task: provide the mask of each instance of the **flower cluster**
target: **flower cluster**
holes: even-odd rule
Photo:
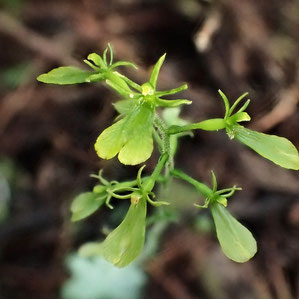
[[[160,190],[167,190],[167,186],[174,177],[181,179],[194,186],[200,195],[206,197],[203,205],[194,204],[199,208],[209,208],[215,224],[218,239],[225,255],[236,262],[244,262],[253,257],[257,250],[256,242],[250,231],[234,218],[227,209],[228,198],[233,195],[235,191],[242,189],[235,186],[226,189],[218,190],[216,176],[212,171],[213,184],[212,188],[201,182],[174,168],[174,158],[180,137],[187,135],[192,135],[191,130],[197,130],[214,131],[225,130],[230,139],[236,139],[267,159],[282,167],[295,170],[299,170],[299,157],[298,152],[294,145],[287,139],[250,130],[238,123],[250,120],[250,116],[245,111],[251,100],[248,100],[238,109],[237,108],[246,97],[247,93],[242,94],[231,106],[225,94],[219,90],[220,95],[224,103],[225,111],[224,117],[205,120],[194,123],[189,123],[179,117],[180,105],[191,104],[191,100],[183,99],[167,99],[166,97],[188,89],[186,84],[174,89],[162,91],[157,90],[157,83],[160,70],[165,59],[165,54],[159,58],[152,71],[148,81],[140,85],[122,74],[115,69],[121,66],[127,66],[138,69],[133,63],[126,61],[113,62],[113,52],[109,43],[102,56],[95,53],[90,54],[84,62],[92,69],[87,70],[71,66],[60,67],[41,75],[37,78],[40,82],[63,85],[67,84],[88,83],[100,82],[104,83],[120,95],[121,99],[113,105],[119,114],[114,124],[105,129],[98,137],[94,146],[99,157],[103,159],[113,159],[116,155],[121,163],[127,165],[136,165],[144,162],[152,156],[155,141],[160,153],[160,157],[151,175],[146,177],[142,177],[143,165],[139,170],[135,180],[122,182],[105,180],[100,171],[98,175],[93,175],[98,181],[92,191],[83,193],[77,196],[71,204],[72,221],[79,221],[95,213],[104,204],[112,210],[111,199],[130,200],[130,206],[124,219],[101,243],[89,244],[83,247],[82,252],[102,255],[107,260],[119,267],[124,267],[137,258],[141,252],[145,242],[147,204],[157,207],[170,204],[168,202],[155,200],[154,186],[160,183]]]

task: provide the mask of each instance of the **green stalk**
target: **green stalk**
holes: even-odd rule
[[[143,188],[147,193],[151,192],[156,182],[160,176],[160,174],[164,167],[169,157],[168,153],[164,153],[160,158],[151,176],[146,180],[144,180],[144,183]]]
[[[186,181],[192,185],[206,198],[207,198],[213,194],[213,190],[211,189],[206,185],[205,184],[198,181],[189,176],[180,170],[179,169],[175,169],[171,171],[171,174],[176,177]]]
[[[198,123],[195,123],[183,126],[171,126],[167,132],[169,135],[176,134],[189,131],[196,129],[199,129],[207,131],[217,131],[223,129],[225,129],[226,125],[226,123],[224,119],[220,118],[216,118],[214,119],[210,119],[202,121]]]

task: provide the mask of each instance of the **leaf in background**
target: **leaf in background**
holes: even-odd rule
[[[146,276],[140,268],[134,264],[122,269],[117,268],[113,265],[102,258],[95,258],[87,259],[74,254],[68,256],[66,260],[67,266],[71,274],[71,278],[64,283],[61,290],[61,299],[109,299],[140,299],[142,288],[144,287],[146,280]]]
[[[106,129],[99,136],[95,144],[95,149],[100,158],[107,159],[111,159],[119,153],[118,158],[120,162],[126,165],[134,165],[139,164],[145,161],[150,157],[153,150],[153,139],[152,135],[154,114],[154,109],[148,102],[142,102],[134,107],[134,108],[127,116]]]
[[[81,257],[88,257],[101,256],[102,254],[102,243],[100,242],[89,242],[84,244],[79,248],[78,253]]]
[[[125,115],[126,115],[131,111],[132,111],[134,107],[137,103],[137,101],[132,99],[127,99],[129,100],[122,100],[115,103],[113,105],[118,113]]]
[[[257,247],[256,242],[250,231],[235,219],[228,211],[223,205],[216,202],[211,204],[210,207],[215,224],[216,227],[217,237],[220,243],[222,250],[226,256],[236,262],[242,263],[247,261],[253,257],[257,251]]]
[[[119,226],[109,234],[105,240],[102,244],[103,255],[106,260],[112,263],[116,266],[121,268],[126,266],[138,257],[141,252],[144,245],[145,236],[146,216],[146,198],[141,198],[138,203],[135,204],[131,203],[129,210],[125,218]]]
[[[10,88],[16,88],[27,80],[31,77],[34,70],[33,66],[28,63],[22,63],[15,65],[5,69],[0,70],[0,88],[2,84]]]
[[[102,198],[98,194],[91,192],[84,192],[86,193],[82,193],[76,197],[73,201],[71,205],[72,218],[71,219],[73,222],[78,221],[87,217],[95,212],[95,211],[99,209],[102,204],[103,204],[105,199],[105,194]]]
[[[284,168],[298,170],[299,168],[299,159],[298,152],[296,148],[288,139],[274,135],[270,135],[250,130],[245,128],[241,126],[237,126],[234,131],[236,139],[248,146],[265,158],[270,160],[276,164]]]
[[[44,83],[55,84],[63,85],[80,83],[84,83],[89,82],[89,77],[94,74],[95,74],[95,72],[91,72],[71,66],[65,66],[67,67],[62,67],[56,68],[47,73],[41,75],[37,77],[37,80]]]

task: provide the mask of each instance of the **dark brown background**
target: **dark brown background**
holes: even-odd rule
[[[89,190],[94,182],[87,176],[103,166],[109,179],[133,178],[137,168],[120,166],[116,159],[112,161],[101,161],[94,152],[93,143],[100,132],[109,125],[115,116],[111,103],[118,99],[116,94],[100,84],[61,87],[40,84],[35,79],[37,75],[60,65],[79,65],[90,52],[96,51],[101,53],[110,41],[118,59],[134,61],[139,67],[139,72],[131,71],[127,74],[140,83],[146,81],[151,67],[163,52],[167,52],[167,59],[161,71],[159,89],[172,88],[186,81],[191,88],[183,95],[193,101],[193,105],[183,109],[183,115],[188,119],[197,121],[223,115],[223,106],[216,91],[220,87],[232,101],[245,91],[249,91],[252,101],[248,110],[253,119],[249,126],[260,131],[285,136],[299,148],[299,114],[298,110],[299,90],[298,64],[299,42],[299,2],[289,0],[222,0],[216,1],[176,0],[153,1],[137,0],[27,0],[0,0],[0,165],[9,163],[11,196],[8,216],[0,225],[0,298],[58,298],[59,289],[68,275],[63,263],[65,256],[85,241],[103,237],[99,230],[108,215],[107,210],[88,219],[78,233],[69,222],[69,205],[72,198],[81,191]],[[177,155],[178,165],[198,179],[209,182],[211,168],[215,171],[222,187],[237,183],[244,189],[235,196],[230,206],[235,215],[251,229],[258,241],[259,251],[256,257],[247,264],[239,265],[229,261],[221,253],[214,235],[207,235],[195,230],[191,224],[196,212],[192,208],[186,211],[180,224],[171,225],[164,235],[158,253],[143,266],[149,279],[143,298],[273,298],[286,299],[299,297],[299,189],[297,172],[281,169],[227,138],[224,133],[204,133],[198,132],[193,139],[185,137]],[[153,166],[154,158],[147,163],[149,169]]]

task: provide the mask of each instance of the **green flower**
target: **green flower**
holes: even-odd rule
[[[235,186],[217,191],[217,181],[214,173],[212,171],[212,179],[213,185],[212,189],[206,185],[196,180],[177,169],[172,171],[173,175],[186,181],[193,185],[197,189],[199,193],[205,197],[205,201],[204,205],[195,204],[196,207],[201,208],[209,208],[211,212],[216,228],[217,236],[223,252],[226,256],[236,262],[242,263],[247,261],[253,257],[257,251],[256,241],[250,231],[233,217],[226,208],[227,206],[227,199],[233,195],[237,190],[241,190],[241,188]]]
[[[250,116],[245,111],[250,102],[249,98],[236,112],[234,112],[237,107],[246,96],[249,93],[245,93],[236,100],[231,107],[225,94],[219,89],[219,93],[224,103],[225,109],[225,114],[224,118],[218,118],[205,120],[197,123],[181,126],[176,125],[169,128],[168,133],[171,134],[176,134],[181,132],[185,132],[189,130],[198,129],[209,131],[217,131],[223,129],[225,129],[230,139],[236,139],[249,147],[265,158],[284,168],[298,170],[299,168],[299,156],[296,148],[288,139],[274,135],[270,135],[254,131],[246,128],[240,125],[239,122],[250,121]]]
[[[184,104],[189,104],[192,102],[184,99],[174,100],[161,99],[161,96],[174,94],[187,88],[187,85],[185,84],[178,88],[166,91],[156,91],[157,78],[161,67],[165,58],[164,54],[158,61],[154,68],[149,81],[140,86],[119,73],[114,72],[112,77],[106,80],[107,84],[121,94],[125,99],[115,104],[115,108],[121,115],[122,119],[117,122],[103,131],[97,139],[95,145],[95,149],[99,157],[105,159],[111,159],[117,155],[120,162],[126,165],[134,165],[139,164],[145,161],[151,156],[153,149],[153,137],[154,123],[156,108],[160,106],[167,107],[175,107]],[[117,78],[121,82],[125,82],[124,87],[115,80]],[[130,90],[131,86],[135,91]]]
[[[243,106],[234,114],[232,114],[237,105],[244,99],[247,93],[240,96],[230,108],[230,106],[227,98],[224,93],[219,90],[219,92],[224,102],[226,111],[224,121],[225,119],[225,128],[228,135],[231,139],[235,138],[239,141],[252,149],[265,158],[282,167],[289,169],[298,170],[299,168],[299,156],[296,148],[288,139],[274,135],[271,135],[254,131],[246,128],[237,123],[241,121],[249,121],[250,119],[249,115],[245,112],[244,112],[251,100],[247,100]]]

